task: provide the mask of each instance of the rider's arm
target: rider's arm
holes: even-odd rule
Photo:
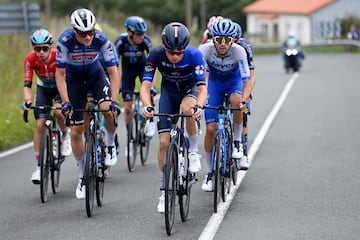
[[[32,90],[31,92],[33,73],[34,69],[33,68],[31,62],[32,53],[28,53],[30,54],[27,54],[24,60],[24,87],[23,91],[24,95],[24,100],[27,104],[28,103],[32,101]]]
[[[68,102],[70,101],[68,95],[67,89],[67,85],[65,75],[66,71],[65,68],[58,68],[57,66],[56,71],[56,83],[58,91],[61,97],[63,104],[64,102]]]
[[[116,66],[107,67],[107,69],[109,74],[111,91],[112,93],[112,100],[114,101],[118,101],[119,90],[121,85],[120,75],[119,70],[117,66]]]

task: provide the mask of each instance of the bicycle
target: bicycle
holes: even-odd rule
[[[123,92],[131,94],[135,97],[134,105],[129,124],[127,135],[127,158],[128,168],[129,172],[134,172],[138,146],[140,149],[140,157],[142,166],[145,166],[148,158],[149,153],[150,143],[151,137],[147,137],[145,134],[145,126],[146,120],[140,111],[140,91],[128,91],[120,90]],[[154,106],[153,96],[151,95],[152,106]]]
[[[61,153],[61,147],[62,143],[61,138],[61,132],[59,128],[56,123],[56,119],[53,112],[51,115],[49,111],[56,110],[61,110],[61,108],[50,106],[30,106],[30,109],[39,110],[44,110],[48,112],[44,127],[42,131],[42,135],[40,145],[39,161],[40,163],[40,198],[43,203],[47,202],[49,175],[50,172],[50,175],[52,191],[55,195],[58,191],[62,163],[65,161],[65,157]],[[23,114],[23,118],[24,122],[28,123],[28,110],[24,110]]]
[[[219,194],[223,202],[225,202],[228,193],[230,193],[231,187],[231,180],[235,186],[236,185],[237,179],[237,161],[231,157],[233,148],[233,136],[232,111],[241,109],[237,108],[230,107],[228,95],[226,93],[224,101],[224,104],[219,106],[204,106],[203,108],[213,109],[218,110],[218,128],[215,135],[215,140],[214,145],[212,149],[212,153],[211,162],[212,172],[210,178],[214,176],[213,187],[213,191],[214,195],[213,202],[213,210],[216,214],[218,204],[220,200]]]
[[[98,207],[102,206],[103,200],[105,180],[105,172],[106,168],[105,163],[106,148],[105,141],[105,129],[100,126],[101,118],[101,113],[111,111],[109,110],[102,110],[97,108],[97,105],[96,105],[88,109],[74,109],[73,112],[85,112],[89,113],[89,121],[88,128],[85,134],[85,162],[84,175],[82,179],[81,186],[85,186],[85,204],[87,216],[91,218],[92,214],[94,205],[94,196],[96,192],[96,201]],[[66,121],[69,121],[69,116],[66,116]],[[116,121],[114,117],[114,122],[117,127]]]
[[[154,116],[170,118],[171,122],[170,142],[167,148],[165,162],[163,172],[164,170],[165,186],[165,221],[166,231],[168,235],[171,235],[173,228],[175,216],[175,207],[176,193],[178,196],[180,214],[182,222],[186,221],[188,217],[191,191],[192,185],[196,183],[197,181],[195,174],[189,171],[189,163],[188,154],[189,140],[184,131],[184,118],[188,117],[192,117],[192,115],[186,114],[176,114],[154,113]],[[180,125],[177,124],[180,117],[181,118]]]

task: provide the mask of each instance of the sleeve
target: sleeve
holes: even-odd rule
[[[153,51],[150,51],[149,55],[147,58],[144,70],[143,79],[143,81],[148,81],[152,82],[155,74],[156,68],[156,58],[158,54],[157,54],[155,49],[151,50]]]
[[[250,72],[249,65],[247,59],[247,57],[245,49],[240,46],[237,48],[236,49],[236,55],[238,60],[241,77],[243,81],[246,81],[250,79]]]
[[[66,66],[67,60],[67,56],[68,50],[66,46],[60,41],[58,41],[57,45],[56,62],[56,67],[61,68],[65,68]]]
[[[106,67],[118,66],[119,62],[115,49],[113,45],[109,39],[105,39],[103,46],[101,48],[101,52],[103,55]]]
[[[33,73],[33,69],[30,58],[30,54],[27,54],[24,60],[24,86],[27,87],[31,88],[32,84]]]
[[[194,71],[195,77],[197,84],[197,86],[206,85],[205,78],[205,66],[204,59],[202,54],[199,50],[196,49],[195,53],[194,51],[194,67],[195,65]]]

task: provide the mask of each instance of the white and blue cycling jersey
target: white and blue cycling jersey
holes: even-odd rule
[[[100,53],[103,55],[103,59],[106,67],[117,66],[118,64],[118,59],[116,53],[111,42],[105,34],[97,30],[95,30],[94,38],[90,46],[85,46],[81,44],[77,41],[75,33],[72,29],[67,29],[60,37],[57,46],[56,66],[59,68],[66,68],[66,77],[71,79],[81,77],[80,79],[84,79],[87,75],[90,77],[102,67],[99,60]]]
[[[208,85],[208,95],[207,104],[211,106],[218,106],[223,104],[225,93],[229,96],[235,93],[242,95],[243,89],[243,82],[250,80],[250,70],[245,49],[237,44],[232,44],[232,45],[227,53],[224,57],[219,56],[213,42],[209,42],[198,46],[206,62],[206,67],[209,72]],[[218,120],[218,111],[211,109],[205,109],[205,119],[207,124],[219,121]]]

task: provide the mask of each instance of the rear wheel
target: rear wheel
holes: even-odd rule
[[[135,112],[134,111],[131,115],[130,121],[128,129],[127,144],[127,156],[128,170],[131,172],[133,172],[135,168],[135,166],[137,149],[137,113]]]
[[[94,138],[93,134],[88,136],[88,141],[86,151],[85,165],[84,174],[86,190],[85,192],[86,194],[85,198],[86,212],[88,217],[91,217],[94,205],[94,198],[95,182],[96,174],[95,151],[96,151]]]
[[[174,223],[175,215],[176,188],[177,182],[177,173],[176,175],[177,168],[175,164],[177,161],[177,150],[176,145],[172,144],[167,148],[166,158],[166,162],[164,167],[165,187],[165,221],[166,231],[168,235],[171,235]]]
[[[41,201],[46,203],[47,199],[48,185],[50,168],[50,164],[52,152],[51,148],[50,150],[51,144],[51,138],[49,129],[45,127],[43,130],[41,142],[39,158],[40,164],[40,191]]]
[[[213,209],[216,214],[217,212],[217,207],[220,200],[221,189],[220,185],[221,179],[220,170],[221,172],[220,166],[220,162],[223,154],[222,153],[222,135],[218,134],[215,140],[215,144],[213,148],[214,166],[214,178],[213,185],[214,183],[213,190],[214,195],[213,202]]]

